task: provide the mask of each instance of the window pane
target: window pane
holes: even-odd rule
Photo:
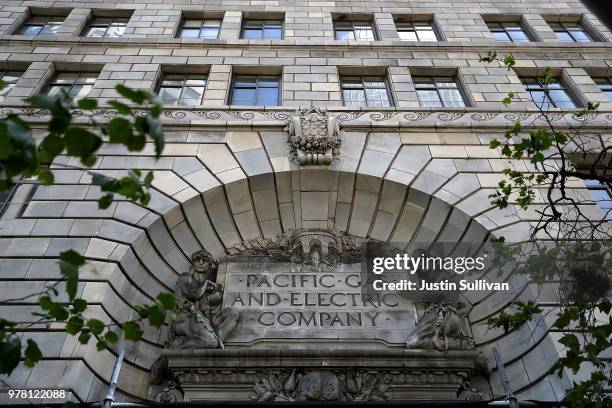
[[[519,31],[509,31],[510,36],[514,42],[530,42],[530,40],[528,36],[521,30]]]
[[[566,32],[555,32],[556,35],[559,41],[564,42],[574,42],[574,39]]]
[[[604,94],[611,102],[612,100],[612,90],[608,91],[605,91]]]
[[[183,28],[180,33],[180,38],[198,38],[200,34],[200,29],[198,28]]]
[[[507,42],[512,41],[506,32],[492,32],[492,35],[495,40],[501,42]]]
[[[112,38],[120,37],[124,34],[126,27],[124,26],[112,26],[108,28],[106,35],[107,37]]]
[[[361,41],[373,41],[374,39],[374,34],[371,28],[367,27],[368,28],[356,28],[355,31],[355,39]]]
[[[344,89],[343,92],[343,96],[344,102],[346,106],[353,106],[357,107],[366,105],[365,90],[348,89]]]
[[[200,37],[203,38],[214,39],[218,38],[219,31],[219,27],[203,27],[200,32]]]
[[[279,101],[278,100],[278,88],[259,88],[257,92],[257,96],[256,105],[261,106],[277,106]]]
[[[282,39],[282,30],[279,26],[274,28],[266,28],[264,29],[263,38],[266,39]]]
[[[245,28],[243,31],[243,39],[261,39],[262,37],[262,30],[260,29],[249,29]]]
[[[196,19],[185,19],[183,22],[183,28],[197,28],[199,29],[202,25],[203,24],[202,20]]]
[[[439,92],[445,106],[452,107],[461,107],[465,106],[462,96],[458,89],[440,89]]]
[[[415,31],[402,31],[398,32],[398,35],[401,40],[408,41],[417,41],[417,35]]]
[[[577,30],[571,30],[570,32],[576,41],[581,42],[592,42],[592,37],[587,33],[583,30],[579,29]]]
[[[204,87],[184,87],[182,95],[183,104],[189,104],[198,105],[202,102],[202,98],[204,93]]]
[[[442,105],[438,95],[437,91],[433,90],[417,90],[417,94],[420,105],[424,107],[441,107]]]
[[[234,88],[232,95],[232,99],[231,104],[234,105],[255,105],[255,89],[239,88]]]
[[[417,31],[419,39],[419,41],[436,41],[438,40],[436,35],[433,29],[431,28],[427,29],[423,29],[419,28]]]
[[[180,88],[171,88],[161,87],[159,91],[159,96],[163,103],[166,104],[173,104],[178,100],[180,93]]]
[[[92,87],[91,85],[80,84],[76,84],[71,88],[69,92],[69,96],[71,99],[78,100],[86,97],[89,93]]]
[[[368,106],[381,107],[389,107],[390,103],[386,89],[366,89],[366,97]]]
[[[44,26],[40,32],[39,35],[51,35],[56,34],[60,26],[61,25],[53,24],[48,24]]]
[[[335,33],[335,39],[338,40],[353,40],[355,39],[354,34],[352,31],[338,31],[338,29]]]
[[[106,30],[106,28],[104,27],[90,27],[89,30],[86,35],[88,37],[94,37],[98,38],[100,37],[104,37]]]
[[[37,35],[42,30],[42,26],[34,25],[29,25],[22,27],[22,28],[19,33],[19,34],[24,35]]]

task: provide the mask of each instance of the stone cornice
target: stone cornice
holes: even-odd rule
[[[335,117],[341,128],[415,128],[419,127],[452,128],[507,128],[519,120],[524,127],[539,127],[548,125],[538,110],[504,110],[469,108],[440,110],[426,109],[412,109],[408,110],[396,108],[381,110],[328,108],[329,115]],[[174,127],[204,126],[209,127],[285,127],[296,113],[294,109],[275,107],[213,108],[168,108],[163,109],[162,118],[165,126]],[[562,111],[555,109],[548,112],[548,117],[554,126],[561,128],[574,128],[579,126],[593,130],[608,130],[612,124],[612,109],[589,114],[584,118],[576,117],[576,111]],[[49,118],[47,111],[24,106],[0,106],[0,115],[17,114],[33,124],[46,124]],[[93,110],[90,114],[77,109],[72,110],[76,122],[85,123],[92,118],[100,122],[105,122],[119,115],[116,110],[104,108]],[[142,111],[135,110],[136,114],[142,114]]]
[[[396,40],[364,41],[316,40],[289,39],[281,40],[249,40],[235,39],[225,40],[183,39],[170,37],[150,38],[135,37],[131,38],[96,38],[65,36],[51,36],[44,38],[14,35],[0,36],[0,46],[30,45],[40,47],[76,47],[80,46],[162,48],[176,49],[180,48],[225,49],[229,48],[302,49],[327,50],[375,50],[388,51],[392,50],[411,51],[477,51],[494,49],[501,53],[506,52],[536,52],[557,51],[596,52],[612,52],[612,42],[572,43],[567,43],[556,41],[543,41],[508,45],[490,40],[420,42]]]

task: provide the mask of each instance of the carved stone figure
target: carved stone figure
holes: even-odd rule
[[[289,124],[288,129],[289,133],[288,146],[291,159],[301,165],[329,165],[337,154],[341,142],[338,136],[338,127],[337,123],[334,119],[329,117],[327,110],[325,108],[312,107],[308,108],[299,108]]]
[[[473,338],[468,335],[465,318],[470,307],[459,303],[456,308],[446,303],[434,303],[428,307],[421,318],[418,322],[415,331],[407,341],[407,348],[414,349],[435,349],[441,351],[452,349],[472,349],[475,347]]]
[[[211,280],[216,274],[218,266],[208,251],[202,250],[193,254],[191,271],[182,274],[178,277],[176,288],[177,306],[176,321],[172,324],[170,344],[172,348],[224,348],[223,340],[228,337],[236,326],[240,317],[238,311],[234,307],[221,308],[223,294],[222,287]]]

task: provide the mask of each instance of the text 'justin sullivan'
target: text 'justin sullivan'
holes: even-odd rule
[[[394,282],[386,282],[379,279],[372,282],[373,290],[382,291],[453,291],[457,290],[480,291],[510,291],[509,283],[503,282],[491,282],[484,280],[476,280],[472,281],[462,280],[455,282],[447,280],[432,282],[424,281],[416,282],[408,280],[402,280]]]

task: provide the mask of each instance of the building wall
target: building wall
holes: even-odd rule
[[[152,146],[137,154],[105,144],[95,168],[108,175],[120,175],[133,166],[155,170],[153,198],[147,207],[119,200],[106,210],[99,210],[95,200],[101,195],[77,161],[60,156],[54,163],[57,185],[44,187],[25,181],[18,186],[0,220],[0,299],[38,292],[60,277],[55,257],[64,249],[74,248],[85,254],[96,268],[83,272],[79,291],[92,305],[92,313],[104,321],[122,321],[135,315],[130,305],[145,303],[162,290],[171,290],[178,274],[188,269],[190,254],[203,247],[218,255],[246,240],[272,236],[290,228],[329,227],[359,236],[387,240],[484,240],[490,233],[517,240],[525,237],[535,214],[492,209],[488,199],[508,162],[487,145],[518,118],[535,120],[537,111],[531,102],[517,102],[506,108],[500,101],[509,91],[528,99],[518,75],[540,74],[545,66],[554,67],[579,101],[602,102],[592,131],[604,131],[612,119],[612,105],[593,83],[592,76],[612,76],[612,34],[577,1],[458,2],[454,1],[324,1],[296,2],[280,0],[105,2],[5,1],[0,8],[0,68],[26,70],[2,103],[6,111],[20,112],[22,98],[41,91],[56,72],[79,70],[100,72],[90,95],[102,101],[118,97],[114,89],[118,83],[154,91],[164,69],[209,73],[202,107],[166,110],[167,143],[162,159],[155,161]],[[497,294],[486,297],[473,296],[470,320],[478,345],[488,353],[494,345],[502,350],[512,385],[522,398],[561,399],[569,380],[546,374],[562,350],[546,318],[507,335],[484,327],[482,323],[509,304],[515,297]],[[21,367],[6,381],[18,388],[67,387],[81,400],[101,400],[117,353],[113,349],[97,353],[94,345],[80,346],[76,339],[46,327],[36,327],[23,335],[41,342],[45,359],[33,370]],[[301,170],[289,160],[286,148],[286,118],[296,106],[327,106],[333,114],[342,117],[340,160],[329,170]],[[338,73],[386,74],[396,107],[381,112],[342,108]],[[236,71],[282,74],[282,106],[277,108],[227,108],[231,77]],[[131,398],[145,398],[148,390],[148,369],[162,348],[166,333],[147,330],[143,341],[129,346],[119,388]],[[457,75],[471,108],[448,110],[420,109],[411,76],[421,74]],[[539,41],[525,44],[495,44],[482,15],[520,15]],[[392,18],[403,15],[432,15],[444,41],[424,43],[399,41]],[[373,17],[380,41],[365,42],[333,40],[333,16],[353,13]],[[241,19],[268,15],[284,17],[284,39],[275,41],[239,40]],[[175,39],[182,18],[224,12],[219,40]],[[80,36],[92,15],[124,15],[125,10],[133,10],[125,35],[118,39],[89,39]],[[601,42],[579,44],[558,42],[546,21],[583,21]],[[50,14],[67,16],[56,36],[28,37],[12,34],[31,15]],[[34,297],[15,305],[0,304],[0,310],[15,319],[31,319]],[[513,54],[517,61],[515,70],[479,61],[490,50]],[[517,277],[508,277],[521,300],[535,297],[538,289]],[[40,137],[44,134],[44,116],[25,111]],[[490,382],[494,396],[504,394],[495,370]],[[538,299],[554,308],[553,294]],[[529,163],[515,161],[517,168],[529,169]],[[109,119],[101,109],[98,120]]]

